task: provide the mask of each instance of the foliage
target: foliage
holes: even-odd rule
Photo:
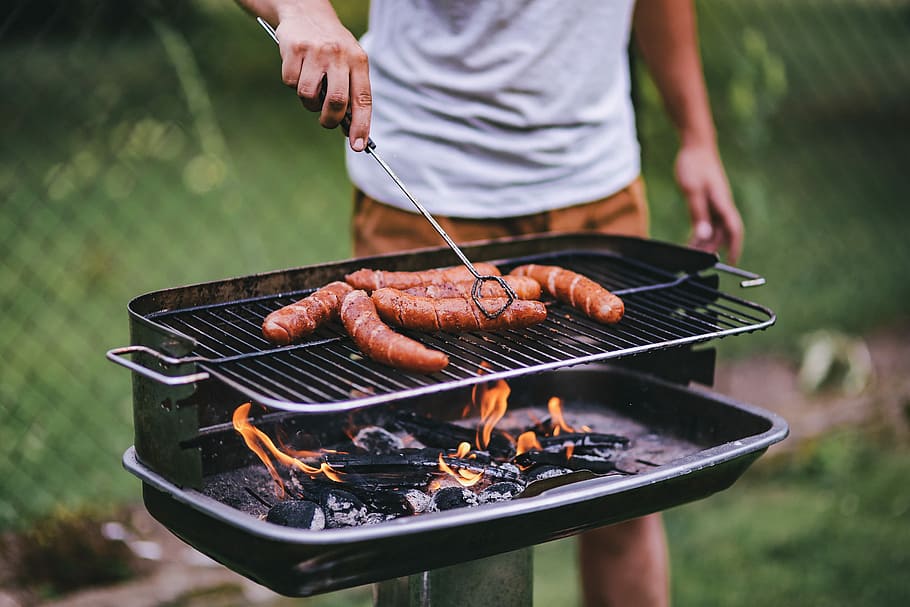
[[[50,515],[39,520],[27,530],[18,534],[8,534],[0,545],[0,557],[11,565],[11,580],[17,587],[29,589],[39,595],[52,596],[88,586],[114,583],[132,577],[140,568],[137,560],[125,543],[108,539],[101,532],[102,523],[109,517],[103,517],[96,511],[73,511],[60,508]]]

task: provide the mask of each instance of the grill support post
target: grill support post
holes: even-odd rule
[[[379,582],[373,585],[373,607],[485,607],[492,604],[501,607],[531,607],[533,603],[533,564],[532,547],[527,547],[515,551],[408,576]],[[445,550],[444,545],[432,548]]]

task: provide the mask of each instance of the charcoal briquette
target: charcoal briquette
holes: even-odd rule
[[[406,491],[405,498],[409,504],[412,510],[415,514],[427,511],[430,506],[431,501],[431,497],[423,491],[412,489]]]
[[[370,426],[360,429],[353,439],[353,443],[359,448],[368,453],[379,455],[386,455],[396,453],[402,450],[404,447],[402,440],[396,435],[381,427],[375,426]]]
[[[287,500],[278,503],[270,508],[266,518],[268,522],[290,527],[314,530],[323,529],[326,525],[326,516],[318,504],[305,500]]]
[[[338,489],[332,489],[325,492],[321,497],[321,504],[324,510],[326,519],[326,527],[331,528],[356,526],[365,524],[367,520],[368,509],[364,503],[352,493]]]
[[[498,502],[510,500],[521,492],[523,488],[520,484],[506,481],[491,484],[479,494],[478,499],[481,504]]]
[[[571,470],[564,468],[551,465],[539,465],[541,466],[536,466],[527,473],[527,482],[529,483],[541,480],[560,476],[571,472]]]
[[[475,506],[479,503],[476,495],[468,489],[461,487],[445,487],[437,491],[432,495],[428,511],[433,512],[448,510],[465,507]]]

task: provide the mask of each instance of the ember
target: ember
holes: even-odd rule
[[[410,411],[397,411],[382,425],[349,426],[345,431],[351,442],[341,441],[326,448],[298,450],[276,445],[267,434],[250,422],[251,403],[245,403],[234,411],[233,422],[248,448],[259,457],[275,484],[278,503],[270,507],[266,520],[282,525],[312,529],[343,527],[376,523],[393,518],[511,500],[521,495],[530,484],[583,470],[596,474],[625,474],[615,461],[632,444],[629,438],[620,435],[594,432],[588,426],[568,423],[561,398],[551,397],[547,404],[548,418],[542,419],[531,408],[509,413],[508,400],[512,390],[503,379],[474,387],[471,404],[463,409],[466,416],[476,412],[476,416],[456,422],[442,421]],[[308,445],[320,442],[305,435]]]

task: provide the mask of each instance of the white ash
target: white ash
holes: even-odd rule
[[[520,484],[507,481],[492,484],[482,491],[478,496],[478,501],[482,504],[498,502],[510,500],[522,492],[523,488]]]
[[[431,497],[422,491],[415,489],[410,489],[405,494],[405,498],[415,514],[426,512],[429,507],[431,502]]]
[[[364,524],[367,519],[368,511],[366,506],[354,495],[346,491],[334,490],[327,493],[322,504],[326,512],[327,524],[328,528],[356,526]]]
[[[387,455],[399,453],[404,449],[404,443],[398,436],[379,426],[368,426],[360,430],[353,439],[353,443],[359,448],[369,453],[379,455]]]
[[[372,512],[367,514],[362,524],[367,525],[377,524],[380,523],[397,518],[399,518],[395,515],[385,514],[378,512]]]
[[[569,469],[547,465],[535,467],[528,475],[527,479],[529,483],[545,479],[556,477],[573,472]]]

